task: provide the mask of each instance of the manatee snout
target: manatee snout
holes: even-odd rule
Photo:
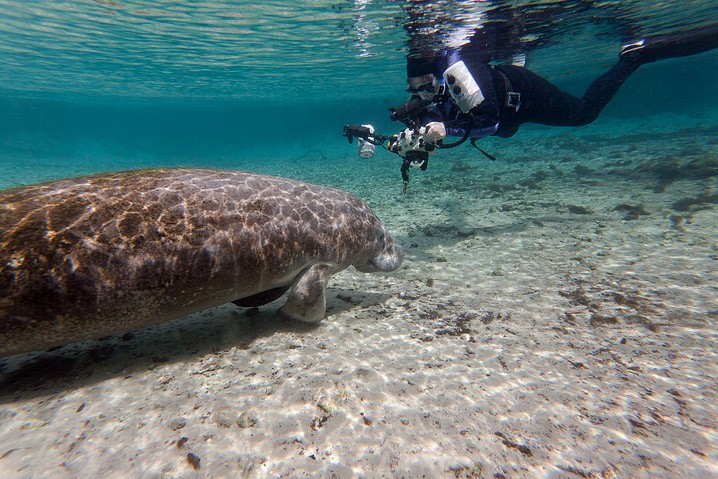
[[[404,255],[403,249],[399,243],[391,236],[387,235],[386,244],[382,251],[377,255],[369,259],[367,263],[363,264],[355,265],[355,267],[358,271],[366,273],[377,272],[389,272],[397,270],[401,266]]]

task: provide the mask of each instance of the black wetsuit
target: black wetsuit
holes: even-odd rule
[[[718,47],[718,24],[689,31],[652,37],[648,37],[640,48],[623,53],[612,68],[591,83],[581,99],[561,90],[545,79],[523,67],[511,65],[488,66],[484,63],[467,58],[462,59],[483,93],[484,101],[470,111],[471,125],[470,137],[481,137],[491,135],[506,137],[514,135],[522,123],[535,123],[554,126],[580,126],[593,122],[627,79],[640,65],[662,59],[697,54]],[[448,134],[455,136],[462,136],[468,124],[469,115],[462,115],[456,106],[451,102],[446,104],[441,112],[427,112],[421,120],[424,124],[430,121],[443,121],[447,126]]]
[[[545,79],[525,68],[511,65],[502,65],[492,69],[492,86],[495,90],[497,98],[502,99],[499,112],[499,127],[495,135],[502,137],[509,137],[516,133],[522,123],[535,123],[553,126],[581,126],[593,122],[629,76],[641,65],[628,57],[620,59],[617,64],[591,84],[582,99],[561,90]],[[519,108],[507,106],[507,87],[518,96]]]

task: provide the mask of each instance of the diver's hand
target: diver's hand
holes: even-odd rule
[[[446,136],[446,130],[444,124],[441,122],[430,122],[423,128],[425,141],[435,144],[437,142],[444,139]]]

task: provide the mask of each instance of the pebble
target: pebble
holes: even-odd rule
[[[491,276],[499,277],[500,276],[505,276],[505,272],[503,268],[501,267],[496,268],[491,274]]]
[[[27,430],[31,429],[40,428],[46,426],[50,421],[45,420],[33,419],[22,424],[20,428],[22,430]]]
[[[191,452],[187,454],[187,461],[195,470],[200,468],[200,464],[201,460],[198,456]]]
[[[231,427],[233,422],[232,415],[231,411],[224,409],[216,410],[211,414],[215,423],[220,427],[227,428]]]
[[[330,414],[337,409],[336,405],[330,400],[329,399],[325,397],[321,397],[318,402],[317,405],[318,408],[327,414]]]
[[[247,428],[252,427],[256,425],[258,421],[257,417],[250,411],[246,411],[241,414],[237,420],[237,425],[241,428]]]
[[[183,417],[180,417],[173,419],[170,424],[170,428],[173,430],[178,430],[184,428],[186,424],[186,419]]]

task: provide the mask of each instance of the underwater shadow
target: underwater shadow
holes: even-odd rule
[[[256,340],[269,338],[279,333],[294,333],[301,335],[321,329],[323,323],[335,316],[382,302],[391,295],[330,287],[327,291],[327,316],[320,323],[308,323],[280,318],[276,312],[284,302],[283,298],[259,308],[239,308],[229,304],[156,325],[122,334],[65,345],[45,351],[22,354],[0,359],[0,404],[46,396],[51,396],[121,376],[133,376],[166,364],[195,361],[205,356],[224,352],[233,348],[249,350]]]

